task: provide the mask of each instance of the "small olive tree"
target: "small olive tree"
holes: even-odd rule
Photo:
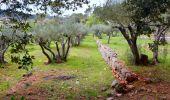
[[[73,26],[74,28],[72,29],[76,32],[73,33],[72,39],[71,37],[71,42],[72,46],[79,46],[82,40],[86,35],[88,33],[88,29],[84,24],[80,23],[77,23],[73,24]]]
[[[4,56],[7,50],[13,41],[13,36],[12,38],[13,34],[12,29],[5,27],[4,27],[0,33],[0,64],[2,64],[6,63],[5,58]]]
[[[110,44],[110,40],[112,35],[113,37],[113,32],[116,30],[109,25],[105,25],[107,26],[103,27],[103,33],[107,35],[108,36],[108,40],[107,43]]]
[[[97,36],[98,38],[102,39],[102,33],[108,34],[111,34],[113,31],[112,27],[108,25],[100,24],[95,24],[97,25],[93,25],[90,30],[93,34],[93,36]],[[108,38],[110,39],[110,37]],[[110,36],[111,36],[112,35],[110,35]],[[110,41],[111,40],[109,40],[109,41]]]
[[[19,68],[20,69],[22,68],[28,70],[28,66],[32,66],[33,64],[32,60],[32,56],[30,56],[28,50],[27,51],[26,46],[30,41],[30,36],[29,36],[20,30],[18,29],[13,29],[12,26],[9,26],[5,25],[1,27],[3,28],[2,29],[0,33],[0,64],[4,64],[8,62],[6,61],[5,60],[5,54],[7,50],[8,50],[10,46],[11,47],[10,51],[11,57],[11,61],[19,65],[18,69]]]
[[[13,45],[18,41],[20,40],[20,37],[24,34],[22,32],[18,30],[14,30],[13,28],[10,27],[12,26],[2,25],[2,28],[0,32],[0,64],[4,64],[8,62],[5,61],[5,56],[4,56],[8,48]]]
[[[57,23],[42,23],[36,26],[34,30],[34,33],[35,39],[40,46],[44,55],[46,56],[48,60],[48,64],[54,62],[59,63],[67,61],[68,54],[70,50],[71,44],[73,45],[77,45],[77,47],[80,43],[80,41],[84,36],[87,32],[85,26],[79,23],[76,24],[72,23],[68,23],[66,22],[61,24]],[[55,44],[56,50],[53,50],[50,45],[51,43]],[[74,44],[73,42],[74,40]]]

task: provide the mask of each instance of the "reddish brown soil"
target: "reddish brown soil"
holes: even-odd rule
[[[146,84],[143,82],[139,81],[135,83],[134,82],[135,89],[128,93],[127,93],[120,97],[112,97],[116,100],[170,100],[170,83],[164,82],[154,83]]]
[[[36,86],[36,84],[43,82],[45,82],[44,77],[53,76],[55,75],[56,77],[56,73],[58,73],[57,76],[61,75],[61,72],[51,71],[49,72],[38,72],[28,77],[27,76],[22,78],[16,85],[9,90],[6,96],[6,97],[2,98],[5,100],[8,100],[12,97],[10,96],[14,96],[18,99],[22,96],[24,96],[26,100],[47,100],[50,95],[47,91],[41,88]],[[159,81],[152,82],[148,84],[145,83],[141,81],[138,81],[132,84],[136,87],[133,90],[119,97],[115,96],[112,96],[112,99],[115,100],[170,100],[170,83],[163,81],[162,81],[158,79]],[[99,97],[92,97],[88,99],[92,100],[107,100],[105,99],[109,97],[97,96]],[[80,97],[75,100],[86,100],[86,97]],[[64,98],[64,95],[60,95],[62,96],[58,98]],[[66,100],[65,98],[64,100]]]
[[[38,84],[45,81],[44,78],[44,77],[53,76],[57,76],[57,75],[62,73],[52,70],[51,71],[45,72],[37,72],[30,76],[26,76],[21,79],[16,85],[16,86],[13,87],[7,91],[7,93],[6,97],[3,98],[6,100],[8,100],[13,96],[18,99],[22,97],[20,96],[24,96],[26,100],[47,100],[48,95],[49,96],[48,92],[41,88],[35,86]]]

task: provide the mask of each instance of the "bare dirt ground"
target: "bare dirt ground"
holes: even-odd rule
[[[60,72],[52,70],[51,70],[47,72],[37,72],[33,74],[28,75],[30,74],[24,76],[16,85],[9,90],[8,91],[6,95],[3,99],[6,100],[8,100],[12,97],[10,96],[14,96],[18,99],[22,96],[24,96],[26,100],[46,100],[52,95],[42,88],[37,87],[36,84],[40,84],[41,82],[45,82],[46,80],[50,80],[55,78],[59,80],[69,80],[75,77],[73,76],[60,76],[61,74]],[[159,79],[152,79],[152,82],[151,82],[147,84],[143,82],[139,81],[138,81],[134,83],[133,84],[135,88],[131,91],[125,94],[121,95],[112,95],[112,93],[114,91],[112,91],[110,87],[109,90],[111,90],[112,92],[111,91],[110,93],[111,95],[107,97],[100,96],[96,97],[91,97],[90,100],[107,100],[105,99],[114,100],[170,100],[170,83],[164,81]],[[86,100],[86,98],[84,97],[80,97],[75,100]],[[143,74],[145,77],[149,77],[148,72],[147,72]],[[64,95],[61,95],[60,99],[65,100],[67,99],[64,99]],[[155,74],[155,72],[151,72],[150,74]]]
[[[123,95],[124,96],[118,97],[113,97],[113,100],[170,100],[170,83],[164,82],[163,81],[156,83],[145,84],[145,83],[139,81],[135,83],[134,82],[135,89],[128,93]]]
[[[37,87],[36,85],[42,83],[40,82],[45,82],[47,80],[51,80],[49,79],[53,80],[51,79],[55,78],[61,79],[65,80],[73,78],[71,77],[63,76],[59,76],[60,72],[58,71],[50,70],[52,71],[44,72],[37,72],[33,74],[32,73],[30,74],[24,75],[22,79],[16,84],[17,85],[13,87],[7,91],[7,95],[2,99],[7,100],[8,100],[13,96],[18,99],[22,97],[21,96],[25,97],[26,100],[47,100],[47,97],[51,96],[50,95],[47,91],[42,89],[42,88]]]

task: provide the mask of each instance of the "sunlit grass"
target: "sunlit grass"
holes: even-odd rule
[[[70,52],[69,55],[68,61],[66,63],[58,64],[54,64],[46,65],[43,63],[47,61],[47,60],[43,54],[42,55],[41,50],[39,46],[35,44],[28,47],[30,51],[31,55],[35,55],[34,66],[34,70],[47,72],[51,70],[58,70],[65,75],[72,75],[76,76],[76,79],[71,80],[67,81],[47,81],[43,83],[37,85],[37,87],[40,87],[45,89],[53,95],[53,96],[49,98],[54,99],[59,97],[59,95],[64,94],[68,99],[75,98],[80,96],[84,96],[87,98],[92,96],[96,96],[101,95],[106,96],[106,94],[102,92],[101,93],[101,88],[110,86],[111,83],[113,79],[112,74],[110,70],[107,66],[100,53],[98,50],[96,43],[92,36],[87,36],[83,41],[80,47],[72,47]],[[0,85],[0,90],[2,94],[5,94],[5,89],[6,90],[8,89],[18,81],[26,71],[20,70],[17,69],[17,65],[13,64],[9,64],[9,68],[1,69],[2,75],[6,75],[7,73],[11,79],[5,83],[4,83],[4,79]],[[77,79],[79,82],[79,84],[76,84]],[[70,89],[71,88],[75,89],[74,90],[74,91]],[[50,91],[50,87],[52,90],[54,91]]]
[[[133,60],[131,58],[132,58],[130,49],[126,41],[123,37],[119,36],[120,37],[112,37],[110,41],[110,44],[107,44],[107,36],[103,35],[103,39],[101,39],[102,43],[106,44],[107,45],[111,48],[114,49],[112,50],[118,53],[119,60],[120,59],[126,63],[130,68],[136,72],[141,74],[146,73],[152,72],[150,73],[154,74],[152,76],[153,78],[155,74],[156,74],[156,77],[170,82],[170,73],[169,75],[170,69],[170,44],[168,44],[164,46],[160,46],[159,49],[159,56],[160,64],[156,66],[151,66],[153,65],[147,66],[136,66],[131,63]],[[145,39],[139,38],[137,42],[139,50],[142,54],[144,54],[148,55],[150,61],[151,59],[152,61],[152,53],[148,46],[148,43],[152,43],[152,40],[150,39]],[[155,73],[153,72],[155,71],[158,73]],[[164,48],[165,50],[165,51],[163,50]],[[131,60],[130,62],[129,59]]]
[[[34,44],[28,46],[30,53],[35,56],[34,65],[33,69],[35,73],[35,71],[50,72],[50,70],[55,70],[60,73],[56,73],[56,75],[71,75],[76,76],[76,78],[71,80],[64,81],[54,80],[48,80],[42,83],[36,84],[35,87],[40,88],[42,88],[52,95],[48,98],[53,100],[58,98],[63,95],[64,95],[66,99],[71,100],[75,98],[77,98],[81,96],[86,98],[87,99],[98,96],[106,96],[108,92],[101,92],[101,88],[106,87],[110,87],[110,85],[113,79],[112,74],[110,70],[107,66],[107,65],[103,59],[97,47],[96,42],[91,35],[88,35],[82,42],[80,47],[72,47],[70,52],[69,55],[68,60],[66,63],[45,65],[44,63],[48,61],[47,60],[45,56],[41,53],[41,49],[38,45]],[[107,44],[107,37],[105,36],[104,35],[103,39],[100,39],[102,42],[112,48],[113,50],[114,51],[118,53],[118,57],[128,65],[131,69],[137,73],[141,74],[141,76],[144,72],[145,74],[151,72],[151,77],[155,77],[159,78],[163,80],[170,81],[170,77],[169,73],[170,69],[170,64],[169,60],[170,58],[169,51],[166,57],[165,61],[163,52],[160,52],[160,59],[161,63],[157,66],[141,66],[141,67],[130,64],[128,59],[130,52],[130,50],[127,43],[124,39],[124,38],[120,36],[118,37],[112,37],[110,43],[111,44]],[[0,94],[1,96],[5,95],[7,90],[13,86],[21,79],[23,74],[27,72],[24,70],[19,70],[17,65],[15,64],[10,63],[4,66],[5,68],[1,68],[0,71]],[[148,55],[150,60],[152,57],[152,52],[147,48],[147,44],[153,41],[149,40],[146,40],[140,39],[138,41],[138,45],[142,47],[140,49],[143,53]],[[10,61],[9,55],[7,52],[6,57],[8,61],[9,63]],[[168,45],[165,47],[169,50],[170,45]],[[52,46],[54,51],[55,50],[55,46]],[[78,85],[76,82],[77,80],[79,83]],[[163,46],[159,47],[163,49]],[[156,72],[156,77],[155,75]]]

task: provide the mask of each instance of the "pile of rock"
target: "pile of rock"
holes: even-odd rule
[[[113,86],[113,87],[117,86],[121,88],[121,87],[124,88],[126,87],[126,85],[136,80],[138,80],[138,76],[127,68],[127,67],[124,63],[119,60],[118,61],[117,55],[114,51],[113,53],[113,50],[107,46],[102,44],[99,40],[95,40],[97,41],[98,48],[102,55],[102,56],[105,60],[111,69],[115,78],[116,78],[115,85],[116,86],[112,85]],[[111,83],[113,84],[115,82]],[[118,82],[118,86],[117,84]]]

